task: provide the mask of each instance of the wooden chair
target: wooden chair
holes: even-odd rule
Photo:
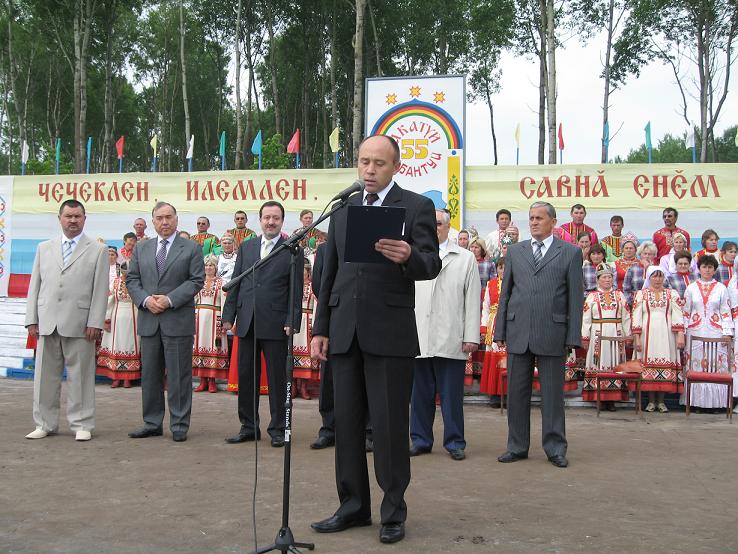
[[[600,386],[600,380],[620,380],[626,382],[635,382],[636,390],[636,413],[640,415],[641,407],[641,372],[624,367],[627,358],[625,348],[627,340],[625,337],[617,337],[599,336],[601,352],[607,351],[610,355],[609,359],[614,361],[614,368],[609,371],[602,371],[602,363],[603,355],[600,356],[600,370],[594,371],[586,372],[586,377],[595,378],[597,418],[601,413]]]
[[[733,378],[732,373],[719,370],[718,364],[720,345],[725,344],[727,351],[727,358],[729,365],[733,357],[733,337],[710,338],[695,336],[691,336],[686,347],[690,358],[690,366],[692,361],[692,342],[702,343],[704,363],[699,364],[706,370],[700,371],[685,370],[684,375],[686,394],[686,416],[690,416],[690,407],[691,385],[695,383],[705,383],[723,385],[727,385],[727,417],[732,424],[733,392]]]

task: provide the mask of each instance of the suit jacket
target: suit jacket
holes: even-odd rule
[[[292,327],[296,332],[300,330],[302,313],[303,269],[303,250],[299,249],[295,278],[294,313],[293,321],[289,321],[288,304],[291,257],[288,250],[282,250],[267,264],[256,271],[255,282],[253,275],[245,278],[229,291],[223,311],[223,322],[236,323],[236,332],[239,337],[245,337],[253,324],[255,338],[259,339],[276,340],[285,339],[284,326]],[[236,277],[260,260],[262,235],[255,239],[242,242],[239,248],[233,276]],[[272,249],[284,242],[284,238],[280,236]],[[256,295],[254,295],[254,281],[256,285]]]
[[[504,275],[495,325],[494,340],[505,340],[509,353],[522,354],[529,350],[535,355],[560,356],[565,354],[566,346],[580,346],[583,299],[582,266],[582,254],[579,248],[555,237],[536,270],[530,239],[510,246],[507,251]]]
[[[415,310],[421,357],[439,357],[464,360],[468,358],[468,354],[462,351],[462,344],[466,342],[479,344],[480,338],[480,310],[481,284],[477,261],[472,253],[449,240],[446,254],[442,259],[442,269],[435,279],[417,283],[415,300],[416,304]]]
[[[176,236],[170,247],[163,272],[159,275],[156,263],[156,253],[159,246],[157,238],[137,244],[130,262],[126,282],[129,293],[135,304],[139,308],[137,320],[138,324],[137,331],[140,336],[154,336],[159,329],[164,336],[186,336],[195,334],[194,296],[202,289],[204,282],[204,266],[202,248],[198,243]],[[167,295],[171,301],[172,307],[159,314],[154,314],[141,306],[146,297],[156,294]]]
[[[348,263],[344,261],[346,242],[347,210],[340,210],[331,218],[328,240],[326,244],[321,286],[313,327],[313,336],[325,336],[330,338],[330,353],[335,354],[347,353],[355,335],[363,352],[381,356],[415,357],[420,353],[414,312],[415,298],[415,280],[435,279],[441,268],[436,230],[434,205],[430,199],[401,188],[395,182],[381,205],[406,207],[406,214],[403,240],[411,245],[411,256],[405,264],[383,263]],[[363,197],[361,193],[350,196],[348,204],[361,205]]]
[[[39,325],[39,335],[50,335],[56,330],[63,337],[84,337],[87,326],[103,330],[109,285],[109,263],[107,259],[107,247],[82,234],[67,266],[63,267],[62,246],[62,236],[40,243],[37,249],[29,287],[25,325]]]
[[[315,254],[311,277],[313,293],[317,299],[319,296],[322,279],[323,267],[325,255],[325,243],[321,243],[317,248]]]

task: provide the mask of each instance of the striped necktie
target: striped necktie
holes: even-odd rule
[[[157,269],[160,276],[162,274],[165,266],[167,254],[167,240],[163,238],[160,242],[160,247],[156,254],[156,261]]]
[[[63,246],[63,264],[65,267],[68,263],[72,253],[73,249],[72,250],[73,240],[65,240]]]
[[[542,252],[543,242],[538,241],[534,241],[533,243],[535,247],[533,255],[534,257],[534,264],[537,269],[542,258]]]

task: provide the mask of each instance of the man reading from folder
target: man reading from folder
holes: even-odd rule
[[[374,248],[394,264],[345,263],[347,210],[338,211],[331,219],[311,348],[313,358],[324,360],[330,355],[335,389],[336,480],[340,505],[334,516],[311,525],[317,532],[337,532],[356,526],[371,525],[371,506],[364,438],[364,425],[368,408],[374,435],[374,462],[376,478],[384,493],[381,509],[380,540],[388,544],[403,539],[407,509],[403,496],[410,479],[409,443],[409,410],[414,358],[419,352],[414,309],[414,281],[436,278],[441,268],[435,224],[434,205],[429,199],[401,188],[392,179],[400,168],[400,153],[396,142],[390,137],[379,135],[366,138],[359,147],[358,172],[366,190],[349,197],[348,205],[393,206],[406,208],[403,240],[379,239]]]

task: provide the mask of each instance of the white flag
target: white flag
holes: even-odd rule
[[[685,146],[687,149],[691,149],[695,147],[695,134],[693,128],[687,135],[685,142]]]
[[[189,143],[188,150],[186,155],[186,159],[191,159],[193,158],[194,144],[194,135],[191,135],[191,137]]]
[[[21,160],[22,164],[26,164],[28,162],[29,156],[29,148],[27,142],[24,140],[22,147],[21,156]]]

